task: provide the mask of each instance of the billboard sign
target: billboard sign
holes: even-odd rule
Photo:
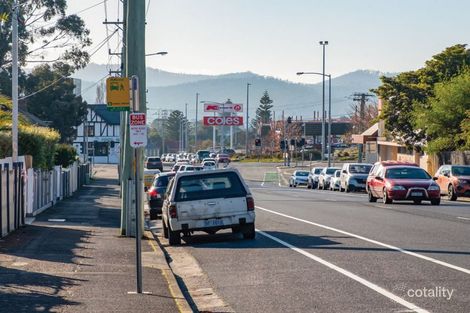
[[[205,103],[204,106],[204,112],[228,113],[234,113],[243,112],[243,104],[227,103],[223,104],[213,103]]]
[[[203,118],[204,126],[224,126],[222,125],[229,126],[242,126],[243,124],[243,117],[241,116],[206,116]]]

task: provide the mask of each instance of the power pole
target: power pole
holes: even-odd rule
[[[13,4],[12,25],[12,103],[13,107],[12,114],[12,154],[13,162],[17,162],[18,154],[18,89],[18,28],[18,17],[19,5],[17,0],[14,0]]]
[[[189,121],[187,113],[188,105],[188,103],[185,103],[185,115],[184,132],[184,141],[183,139],[184,145],[184,151],[188,152],[188,123]]]
[[[247,90],[246,95],[247,93],[246,110],[246,125],[245,144],[245,156],[248,156],[249,150],[249,142],[248,144],[249,136],[249,87],[252,85],[249,83],[247,83]]]
[[[361,122],[359,126],[359,131],[361,132],[365,131],[365,127],[364,127],[363,123],[365,120],[365,108],[367,99],[371,97],[374,97],[374,95],[365,93],[361,93],[357,92],[352,95],[353,97],[353,101],[356,101],[360,103],[359,108],[359,118]]]
[[[146,113],[146,73],[145,50],[145,0],[124,1],[126,10],[124,11],[125,19],[125,36],[126,40],[125,51],[125,77],[138,76],[139,86],[138,94],[133,101],[139,100],[138,112]],[[135,168],[134,162],[141,164],[143,163],[143,156],[142,149],[137,149],[136,157],[133,156],[133,150],[130,146],[129,129],[129,113],[125,113],[123,126],[124,130],[124,138],[122,147],[123,151],[123,163],[122,178],[132,185],[137,184],[136,190],[142,190],[136,196],[142,201],[137,201],[141,206],[138,211],[143,212],[143,181],[140,179],[137,183],[134,178],[133,172]],[[126,210],[126,221],[130,222],[131,211],[136,199],[131,199],[135,201],[125,201],[123,196],[123,211]],[[123,230],[127,236],[137,235],[130,232],[128,223],[127,222]],[[127,193],[131,186],[127,185],[123,194],[131,195],[133,193]],[[134,217],[143,224],[143,215]],[[143,168],[139,166],[140,170],[138,177],[143,177]]]

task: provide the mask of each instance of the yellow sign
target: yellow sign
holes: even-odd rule
[[[106,79],[107,94],[106,92],[107,104],[107,109],[114,111],[128,111],[130,108],[130,89],[129,78],[125,77],[110,77]]]

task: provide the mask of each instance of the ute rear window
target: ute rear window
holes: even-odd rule
[[[179,179],[176,188],[175,201],[190,201],[217,198],[225,198],[246,197],[247,193],[237,174],[233,172],[226,172],[224,173],[217,173],[206,175],[194,175],[182,177]]]

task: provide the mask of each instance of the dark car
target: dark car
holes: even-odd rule
[[[470,197],[470,165],[442,165],[436,173],[437,181],[441,189],[441,193],[447,195],[449,201],[454,201],[458,198],[463,196]]]
[[[440,195],[440,187],[428,173],[423,168],[412,166],[391,166],[384,167],[373,177],[368,182],[368,188],[369,202],[376,202],[378,198],[382,198],[384,203],[389,204],[396,200],[408,200],[412,201],[416,204],[420,204],[423,200],[430,201],[432,205],[439,205],[441,200]]]
[[[147,197],[149,205],[150,211],[150,219],[152,220],[157,219],[158,214],[161,214],[162,210],[163,200],[163,195],[165,194],[169,181],[174,177],[176,173],[172,172],[168,172],[166,173],[161,173],[156,175],[152,184],[147,192]]]
[[[227,164],[231,162],[229,155],[227,154],[217,154],[216,158],[215,158],[217,163],[223,163]]]
[[[163,172],[163,165],[162,161],[160,157],[147,157],[147,158],[144,165],[146,169],[158,169]]]

